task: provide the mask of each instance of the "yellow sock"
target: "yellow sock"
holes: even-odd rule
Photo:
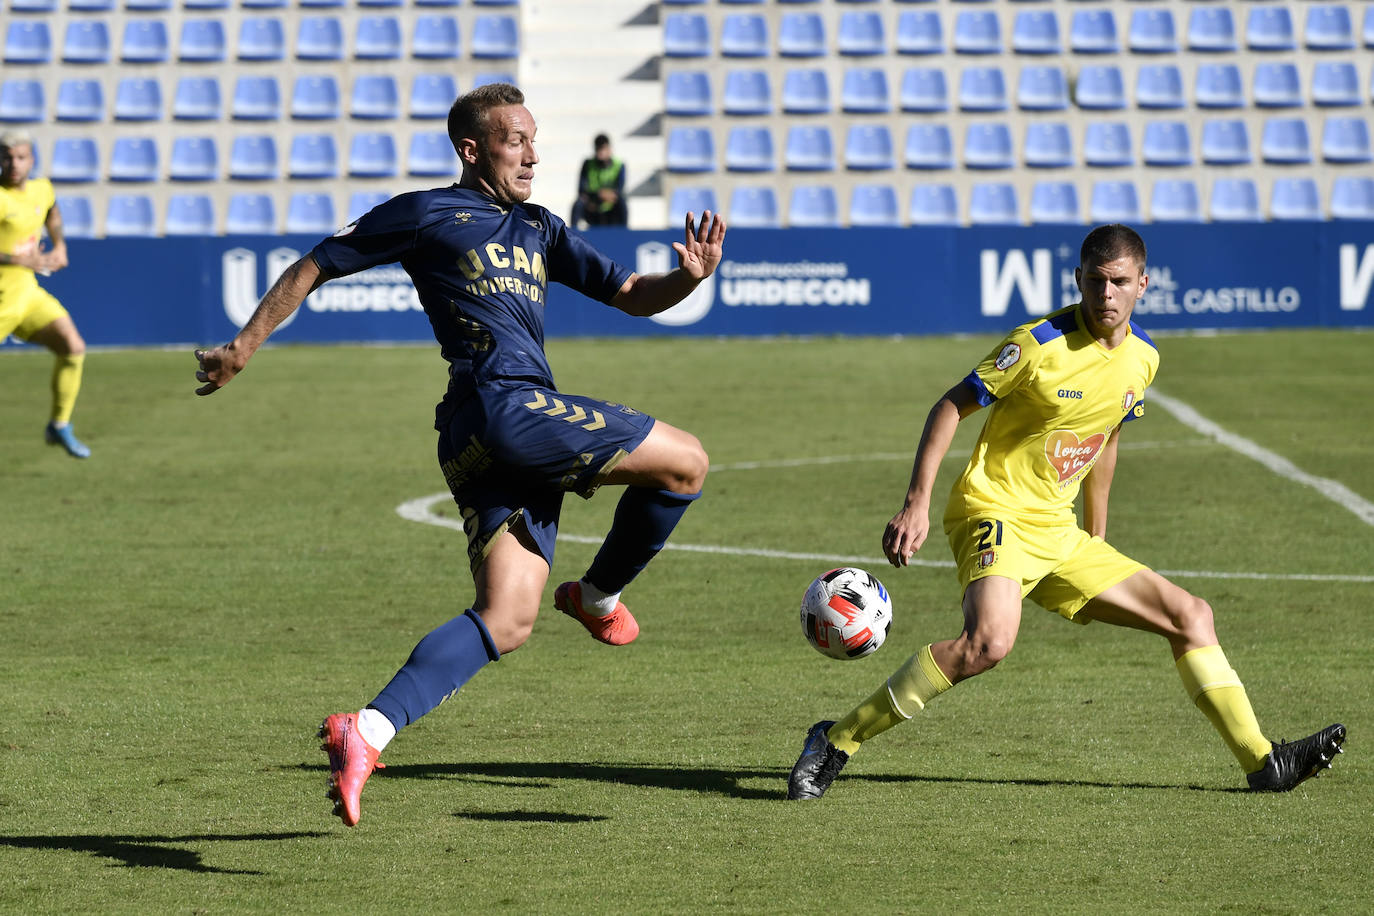
[[[935,696],[953,686],[932,658],[931,648],[928,644],[905,662],[888,680],[885,684],[828,730],[827,736],[833,745],[849,754],[855,753],[862,742],[910,718]]]
[[[1261,731],[1243,686],[1218,644],[1191,650],[1180,657],[1176,663],[1181,679],[1195,703],[1211,722],[1246,773],[1259,771],[1272,746]]]
[[[81,385],[84,360],[84,355],[58,356],[52,373],[52,421],[58,424],[64,424],[70,421]]]

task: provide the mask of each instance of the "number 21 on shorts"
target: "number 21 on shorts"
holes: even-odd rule
[[[986,551],[1002,544],[1003,532],[1003,526],[1001,520],[983,520],[978,522],[977,529],[979,537],[976,547],[977,551]]]

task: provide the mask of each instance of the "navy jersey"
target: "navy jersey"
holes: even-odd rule
[[[440,427],[455,407],[479,384],[495,379],[520,379],[553,388],[552,374],[544,352],[544,311],[548,281],[559,282],[599,302],[609,303],[633,271],[600,253],[546,209],[528,203],[505,207],[479,191],[456,186],[406,193],[383,203],[314,248],[311,255],[322,270],[338,277],[397,260],[410,276],[450,369],[449,388],[437,412]]]

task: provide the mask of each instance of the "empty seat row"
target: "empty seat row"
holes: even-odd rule
[[[406,55],[400,20],[390,16],[363,16],[357,20],[351,45],[354,60],[397,60]],[[342,21],[332,16],[307,16],[300,18],[293,52],[296,60],[317,61],[342,60],[347,55]],[[255,16],[241,21],[232,56],[239,61],[280,61],[287,58],[287,44],[282,19]],[[76,64],[110,63],[114,52],[108,25],[103,20],[74,20],[67,23],[60,51],[61,62]],[[197,18],[182,21],[175,59],[185,63],[221,62],[229,56],[225,26],[219,19]],[[408,52],[412,59],[451,59],[460,57],[460,38],[457,18],[444,15],[422,15],[415,19]],[[172,59],[167,24],[159,19],[126,21],[118,50],[118,60],[127,63],[163,63]],[[519,52],[518,24],[513,16],[491,14],[475,17],[468,51],[472,58],[515,58]],[[46,21],[10,21],[4,51],[5,64],[43,64],[53,60],[52,39]]]
[[[341,223],[355,219],[389,197],[386,192],[364,191],[349,195],[345,220],[337,219],[333,196],[327,193],[305,192],[291,194],[287,200],[284,223],[277,224],[277,204],[271,195],[259,193],[231,194],[226,208],[224,231],[229,234],[274,234],[283,229],[286,233],[320,234],[334,232]],[[155,204],[150,196],[141,194],[115,194],[108,197],[103,233],[108,236],[152,236],[159,235]],[[162,231],[167,235],[214,235],[219,233],[215,203],[209,194],[175,194],[168,197]],[[61,195],[57,199],[67,237],[88,238],[98,235],[93,203],[89,197],[78,195]]]
[[[14,13],[55,13],[64,8],[70,12],[112,12],[118,9],[133,12],[171,11],[176,5],[188,10],[223,10],[235,5],[245,9],[285,9],[295,5],[304,8],[342,8],[349,4],[350,0],[233,0],[166,0],[59,0],[9,0],[8,9]],[[357,7],[400,7],[412,2],[415,6],[454,7],[462,5],[462,0],[351,0]],[[520,0],[470,0],[475,6],[517,6]]]

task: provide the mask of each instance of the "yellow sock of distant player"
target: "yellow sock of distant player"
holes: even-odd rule
[[[931,647],[927,645],[909,659],[873,694],[828,730],[827,735],[833,745],[849,754],[856,752],[862,742],[911,717],[935,696],[953,686],[932,658]]]
[[[58,424],[64,424],[70,421],[81,385],[84,360],[84,354],[72,356],[57,356],[51,380],[52,396],[52,421]]]
[[[1261,769],[1264,759],[1271,752],[1271,743],[1261,731],[1243,686],[1218,645],[1193,649],[1181,656],[1176,663],[1181,678],[1194,702],[1213,724],[1246,773]]]

